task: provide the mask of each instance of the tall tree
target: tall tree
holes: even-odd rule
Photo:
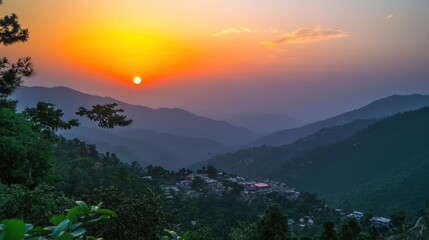
[[[334,228],[334,223],[332,222],[324,222],[323,227],[323,232],[321,234],[320,239],[323,240],[337,240],[336,232]]]
[[[288,221],[286,216],[282,214],[278,204],[273,205],[269,206],[264,215],[262,219],[257,224],[258,228],[258,232],[259,238],[257,239],[264,240],[284,240],[289,239],[288,226]]]

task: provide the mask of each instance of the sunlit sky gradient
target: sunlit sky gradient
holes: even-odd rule
[[[0,54],[13,58],[30,55],[33,59],[38,74],[26,81],[24,85],[53,86],[67,86],[88,93],[112,97],[132,103],[155,107],[179,107],[194,111],[246,112],[250,111],[283,113],[304,121],[311,121],[327,117],[365,104],[373,100],[393,94],[422,93],[429,94],[429,1],[375,0],[346,1],[342,0],[317,1],[259,0],[115,0],[57,0],[5,0],[0,9],[1,16],[14,12],[18,14],[22,25],[30,29],[30,38],[28,42],[0,48]],[[143,84],[136,86],[131,82],[135,75],[142,76]]]

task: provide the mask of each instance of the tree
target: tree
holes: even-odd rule
[[[258,230],[258,239],[263,240],[282,240],[289,239],[288,228],[288,224],[287,217],[282,214],[280,210],[279,205],[275,204],[270,206],[269,206],[264,215],[262,219],[258,222],[257,226]]]
[[[187,232],[183,237],[186,240],[215,240],[217,239],[211,228],[203,226],[204,227],[200,227],[197,229],[196,230]]]
[[[21,184],[31,188],[46,178],[49,171],[52,165],[52,149],[53,145],[51,141],[46,140],[40,132],[34,130],[34,125],[22,114],[16,113],[14,109],[4,108],[0,108],[0,170],[0,182],[8,185],[17,184]]]
[[[355,219],[351,219],[347,224],[342,225],[339,235],[339,239],[342,240],[352,240],[357,239],[360,233],[360,229],[359,225]]]
[[[406,215],[405,214],[403,211],[399,211],[401,212],[396,212],[394,213],[390,216],[391,222],[392,227],[400,231],[404,230],[405,226]]]
[[[23,113],[28,116],[28,117],[43,134],[50,138],[54,137],[57,130],[62,129],[69,129],[74,126],[79,126],[79,123],[77,119],[72,119],[65,122],[62,118],[64,114],[61,109],[55,109],[55,105],[50,103],[38,102],[35,108],[26,108]]]
[[[29,35],[29,33],[28,29],[22,29],[18,21],[18,18],[16,14],[13,14],[6,16],[2,19],[0,19],[0,43],[1,43],[6,46],[12,44],[16,42],[23,42],[27,40]],[[0,4],[2,4],[2,1],[0,1]]]
[[[134,120],[126,119],[125,115],[118,114],[125,111],[122,109],[116,109],[117,103],[113,103],[109,104],[100,105],[98,104],[92,107],[92,110],[89,110],[81,106],[76,113],[77,115],[82,116],[87,116],[90,120],[98,122],[98,126],[104,128],[113,128],[116,126],[122,126],[122,127],[130,125]]]
[[[96,189],[90,193],[83,195],[83,199],[87,202],[92,203],[97,203],[102,202],[104,206],[115,211],[118,217],[112,220],[109,225],[96,225],[88,230],[95,235],[103,237],[106,239],[137,239],[146,240],[159,239],[163,232],[166,222],[167,215],[164,211],[162,207],[160,196],[149,190],[144,196],[129,197],[122,193],[117,189],[113,187],[102,187]]]
[[[323,232],[321,234],[320,239],[323,240],[337,240],[336,232],[334,228],[334,223],[332,222],[324,222],[323,227]]]
[[[0,219],[17,218],[24,220],[26,222],[30,222],[35,225],[45,225],[49,224],[49,218],[54,215],[61,214],[65,208],[73,207],[74,201],[67,197],[61,192],[57,192],[52,187],[42,184],[34,189],[30,190],[20,185],[14,185],[9,188],[3,189],[0,198]]]
[[[258,238],[257,225],[254,223],[246,223],[240,222],[237,227],[233,228],[231,233],[230,235],[230,239],[233,240],[258,240]]]
[[[11,64],[7,58],[2,58],[0,61],[0,96],[3,100],[11,94],[22,82],[22,77],[26,77],[30,76],[33,72],[33,68],[30,57],[20,59],[15,63]],[[23,29],[19,23],[18,18],[16,14],[6,15],[3,19],[0,19],[0,44],[7,46],[17,42],[24,42],[28,40],[29,34],[28,29]],[[0,0],[0,4],[2,3]]]

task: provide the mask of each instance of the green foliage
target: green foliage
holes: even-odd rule
[[[19,240],[24,239],[24,236],[26,231],[26,227],[23,221],[16,219],[9,219],[7,220],[2,220],[0,223],[0,240]]]
[[[21,240],[25,239],[34,240],[67,240],[80,239],[95,240],[96,238],[92,236],[85,236],[86,232],[87,232],[86,227],[111,218],[112,217],[116,217],[116,213],[108,209],[101,209],[101,204],[89,207],[85,202],[77,201],[75,207],[68,209],[66,215],[55,215],[49,220],[52,226],[44,227],[39,226],[35,227],[31,224],[25,224],[23,220],[17,219],[8,219],[0,222],[0,240]]]
[[[390,216],[392,228],[396,229],[396,230],[400,231],[404,230],[406,221],[406,216],[404,212],[403,211],[399,211],[394,213]]]
[[[16,113],[14,109],[4,108],[0,108],[0,137],[0,169],[7,169],[7,171],[0,171],[0,181],[5,184],[9,185],[16,184],[21,184],[29,187],[33,187],[46,178],[52,166],[52,143],[46,139],[40,132],[34,129],[34,125],[22,114]]]
[[[288,224],[287,217],[281,213],[279,205],[276,204],[269,206],[261,220],[257,224],[258,238],[261,240],[284,240],[289,239]]]
[[[87,116],[91,120],[97,122],[99,127],[106,128],[113,128],[116,126],[120,126],[124,127],[130,125],[134,120],[126,119],[126,115],[120,115],[125,111],[122,109],[116,109],[117,103],[111,103],[102,105],[98,104],[94,106],[89,110],[81,106],[76,113],[77,115],[82,116]]]
[[[68,121],[64,121],[62,118],[64,114],[61,109],[55,109],[55,105],[50,103],[38,102],[35,108],[27,108],[22,112],[29,117],[29,118],[35,125],[44,134],[48,137],[54,138],[56,131],[60,129],[69,129],[74,126],[79,126],[79,123],[77,119],[72,119]]]
[[[11,185],[13,186],[1,190],[0,199],[0,219],[13,218],[18,218],[23,220],[26,222],[30,222],[36,225],[44,225],[48,224],[49,217],[53,215],[62,213],[64,209],[73,206],[73,201],[60,192],[54,191],[53,188],[42,184],[31,190],[27,189],[20,185]]]
[[[114,210],[117,214],[117,218],[113,219],[108,225],[102,224],[97,224],[89,228],[89,232],[107,239],[137,239],[146,240],[159,239],[167,222],[168,215],[164,210],[161,201],[160,196],[148,190],[146,194],[142,196],[129,197],[122,193],[118,189],[111,187],[107,188],[98,188],[88,194],[83,195],[83,199],[90,203],[103,202],[103,205],[110,209]]]
[[[258,240],[258,236],[257,227],[256,223],[246,223],[240,222],[237,227],[233,228],[231,233],[229,237],[230,237],[231,240]]]
[[[357,223],[355,219],[351,219],[347,224],[343,224],[339,233],[339,239],[342,240],[353,240],[358,239],[359,234],[361,230],[358,223]]]
[[[378,121],[376,118],[371,120],[359,120],[344,125],[320,129],[319,131],[285,146],[266,146],[266,145],[244,149],[234,152],[215,156],[207,161],[203,162],[204,165],[212,165],[225,172],[237,174],[244,177],[250,178],[261,177],[267,178],[280,177],[276,175],[274,177],[272,173],[281,168],[284,163],[290,160],[304,155],[321,147],[344,140],[352,136],[361,130]]]
[[[337,240],[337,236],[336,232],[334,228],[334,223],[332,222],[326,222],[324,223],[323,224],[323,230],[320,236],[320,240]]]
[[[77,139],[69,140],[60,137],[54,149],[54,154],[56,161],[54,169],[60,180],[56,185],[58,189],[62,190],[68,195],[78,195],[92,191],[92,189],[103,186],[113,186],[119,189],[126,194],[140,194],[145,192],[146,187],[156,188],[153,183],[142,178],[144,175],[143,170],[140,165],[136,162],[129,164],[121,162],[117,156],[108,152],[104,154],[99,153],[94,145],[90,145]]]

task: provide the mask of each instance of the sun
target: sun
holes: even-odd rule
[[[135,76],[133,79],[133,83],[137,85],[141,83],[142,81],[140,77],[139,76]]]

